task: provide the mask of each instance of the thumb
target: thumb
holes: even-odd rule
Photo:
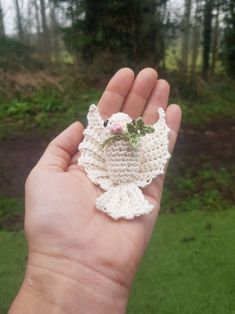
[[[71,160],[74,154],[77,152],[79,143],[83,140],[83,125],[77,121],[71,125],[60,134],[56,138],[51,141],[38,163],[37,166],[46,166],[51,168],[57,171],[65,171],[70,163]]]

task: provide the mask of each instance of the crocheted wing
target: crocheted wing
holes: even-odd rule
[[[84,131],[84,138],[82,142],[78,147],[81,154],[78,163],[83,167],[87,174],[90,180],[95,184],[99,185],[102,189],[106,191],[114,186],[113,183],[109,177],[109,175],[106,164],[101,147],[102,143],[106,140],[107,134],[104,129],[103,121],[100,115],[97,107],[94,104],[90,106],[89,111],[87,116],[88,122],[87,128]]]
[[[166,123],[165,118],[165,113],[163,109],[159,107],[158,113],[159,111],[159,119],[153,126],[156,132],[149,134],[145,135],[142,139],[142,153],[141,163],[139,171],[138,179],[136,183],[139,187],[144,187],[149,184],[150,184],[153,179],[157,176],[164,173],[164,168],[167,162],[171,155],[168,150],[168,146],[169,142],[168,137],[169,129]]]

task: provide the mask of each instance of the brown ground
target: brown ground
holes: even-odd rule
[[[227,125],[220,125],[217,129],[208,127],[202,130],[198,129],[185,129],[181,130],[180,134],[170,168],[174,171],[180,171],[186,167],[201,167],[197,162],[202,156],[206,157],[212,165],[219,165],[228,163],[232,164],[235,159],[235,126],[231,123]],[[3,195],[11,197],[22,197],[24,192],[24,183],[28,174],[39,158],[46,147],[52,136],[42,136],[31,134],[21,137],[14,137],[0,141],[0,195]]]
[[[57,89],[60,91],[64,90],[60,84],[60,78],[56,76],[44,71],[40,71],[32,72],[25,70],[14,72],[9,71],[5,71],[0,68],[0,92],[7,97],[11,98],[13,95],[17,95],[18,93],[22,93],[26,95],[31,93],[35,90],[39,90],[41,87],[50,86]]]

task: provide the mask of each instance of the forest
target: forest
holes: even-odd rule
[[[160,67],[166,70],[172,67],[166,62],[173,58],[177,69],[193,76],[197,73],[201,73],[206,81],[208,76],[213,77],[214,73],[225,71],[229,76],[234,77],[234,1],[230,0],[225,1],[215,0],[182,1],[172,6],[176,2],[165,0],[160,1],[147,0],[142,2],[136,1],[76,1],[56,0],[52,1],[40,0],[14,0],[9,8],[13,11],[6,22],[4,7],[1,1],[0,6],[1,63],[4,63],[4,53],[15,52],[15,58],[20,58],[22,53],[26,53],[37,61],[46,62],[63,62],[67,52],[70,56],[70,62],[79,65],[79,72],[86,72],[89,64],[89,70],[95,70],[99,72],[99,65],[103,60],[108,61],[103,70],[108,72],[128,63],[132,68],[140,67],[144,64]],[[5,25],[10,18],[14,20],[14,33],[7,37]],[[11,50],[14,43],[18,49]]]
[[[24,274],[27,251],[23,230],[24,214],[24,183],[29,173],[52,138],[75,120],[79,120],[85,124],[87,109],[91,103],[97,103],[106,85],[114,73],[122,67],[129,67],[137,74],[142,68],[151,67],[157,70],[159,78],[167,80],[171,87],[170,102],[181,105],[183,116],[182,125],[175,151],[167,173],[160,217],[148,249],[133,286],[126,313],[230,314],[235,312],[234,242],[235,232],[235,164],[235,0],[82,0],[0,0],[0,243],[0,313],[7,313],[10,304],[20,286]]]

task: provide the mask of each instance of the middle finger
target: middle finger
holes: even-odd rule
[[[126,113],[134,119],[142,115],[143,112],[147,101],[152,91],[156,84],[157,80],[157,73],[154,69],[150,68],[145,68],[138,74],[128,95],[123,105],[122,110],[122,111]]]

